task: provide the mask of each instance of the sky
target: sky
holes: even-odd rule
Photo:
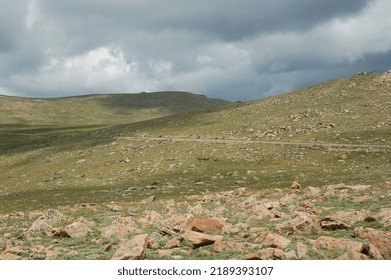
[[[360,71],[376,71],[381,73],[391,69],[391,0],[356,0],[352,1],[328,0],[173,0],[18,0],[11,1],[0,0],[0,94],[33,97],[54,97],[100,93],[130,93],[174,90],[191,92],[232,101],[259,99],[311,85],[325,80],[351,76]]]

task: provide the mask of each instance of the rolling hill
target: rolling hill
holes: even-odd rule
[[[391,166],[391,74],[367,73],[348,78],[329,81],[293,92],[249,102],[231,104],[198,112],[188,112],[194,101],[187,103],[188,109],[182,101],[175,105],[180,98],[171,94],[172,100],[166,104],[166,112],[186,112],[138,122],[127,122],[129,106],[121,96],[91,96],[53,100],[30,100],[29,102],[64,104],[71,102],[73,106],[52,105],[57,109],[45,109],[55,115],[48,120],[43,120],[40,130],[21,125],[25,123],[40,124],[45,115],[45,110],[38,110],[41,114],[26,112],[19,128],[4,126],[0,144],[0,176],[5,179],[0,182],[1,211],[12,209],[31,209],[89,201],[94,202],[117,200],[136,200],[148,195],[168,197],[231,189],[240,186],[256,189],[289,187],[293,179],[307,185],[321,186],[336,183],[351,183],[380,184],[391,180],[389,171]],[[85,122],[80,120],[81,111],[74,112],[74,107],[87,109],[89,100],[99,108],[105,108],[102,113],[98,109],[91,110]],[[145,101],[141,107],[156,108],[161,106],[148,99],[150,94],[141,94]],[[114,114],[117,110],[118,119],[113,118],[111,123],[102,117],[105,113]],[[75,118],[67,123],[75,127],[64,129],[62,119]],[[188,95],[199,101],[211,101],[204,97]],[[60,114],[58,108],[69,108]],[[9,104],[6,108],[12,108],[16,104]],[[95,128],[101,124],[106,124],[103,128]],[[52,125],[58,121],[60,126]]]
[[[178,113],[199,111],[228,104],[229,102],[219,99],[206,98],[206,96],[193,94],[186,92],[155,92],[151,93],[127,94],[112,94],[90,95],[46,99],[13,97],[0,95],[0,125],[11,125],[36,126],[54,125],[63,126],[94,125],[102,125],[124,123],[128,123],[151,119]]]

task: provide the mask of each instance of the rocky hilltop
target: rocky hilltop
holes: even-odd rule
[[[250,191],[243,187],[227,191],[180,197],[176,200],[158,199],[152,196],[138,202],[98,204],[84,203],[73,206],[59,207],[42,212],[32,212],[28,213],[16,211],[0,216],[0,259],[124,259],[128,260],[145,259],[257,259],[265,260],[294,259],[352,259],[357,260],[378,259],[391,259],[391,182],[377,186],[363,185],[328,185],[320,187],[303,187],[297,182],[293,182],[290,188]]]

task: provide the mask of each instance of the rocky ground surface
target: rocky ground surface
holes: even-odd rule
[[[31,259],[193,259],[286,259],[290,260],[303,259],[337,259],[344,260],[391,259],[391,181],[377,186],[337,184],[318,187],[302,186],[297,182],[293,182],[291,188],[271,189],[257,191],[249,190],[243,187],[217,193],[204,193],[200,195],[185,196],[177,199],[157,199],[152,196],[138,202],[99,204],[86,203],[27,213],[16,211],[0,216],[0,260]]]

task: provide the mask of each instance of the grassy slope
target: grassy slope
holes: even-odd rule
[[[179,113],[203,110],[212,107],[221,106],[229,102],[218,99],[211,99],[204,96],[183,92],[158,92],[154,93],[128,94],[113,94],[91,95],[51,99],[38,99],[14,97],[0,96],[0,124],[17,125],[34,125],[43,126],[47,125],[68,126],[93,125],[127,123],[135,122]]]
[[[121,132],[125,134],[140,130],[151,135],[196,135],[204,137],[264,139],[265,140],[314,141],[324,141],[334,143],[354,143],[383,144],[390,140],[391,130],[391,116],[390,112],[391,104],[391,82],[386,82],[391,79],[391,74],[380,76],[376,73],[344,79],[328,81],[308,88],[274,97],[239,104],[202,114],[189,114],[178,117],[169,117],[140,124],[136,124],[120,128]]]
[[[222,108],[201,113],[189,113],[136,123],[116,125],[95,131],[91,130],[63,133],[50,131],[33,136],[18,136],[23,145],[3,145],[0,155],[0,176],[5,179],[0,182],[1,211],[29,208],[46,208],[53,205],[83,202],[137,199],[146,195],[171,196],[234,188],[239,185],[254,189],[277,187],[289,187],[291,180],[299,180],[302,184],[319,186],[329,183],[356,183],[379,184],[390,179],[391,156],[389,151],[358,149],[331,150],[320,147],[283,146],[252,143],[230,144],[202,143],[182,143],[167,141],[138,141],[116,138],[121,135],[181,136],[207,138],[227,138],[298,141],[317,141],[347,143],[390,144],[391,130],[389,108],[391,104],[391,84],[386,81],[389,76],[367,75],[322,83],[313,87],[274,97],[240,104],[233,104]]]

